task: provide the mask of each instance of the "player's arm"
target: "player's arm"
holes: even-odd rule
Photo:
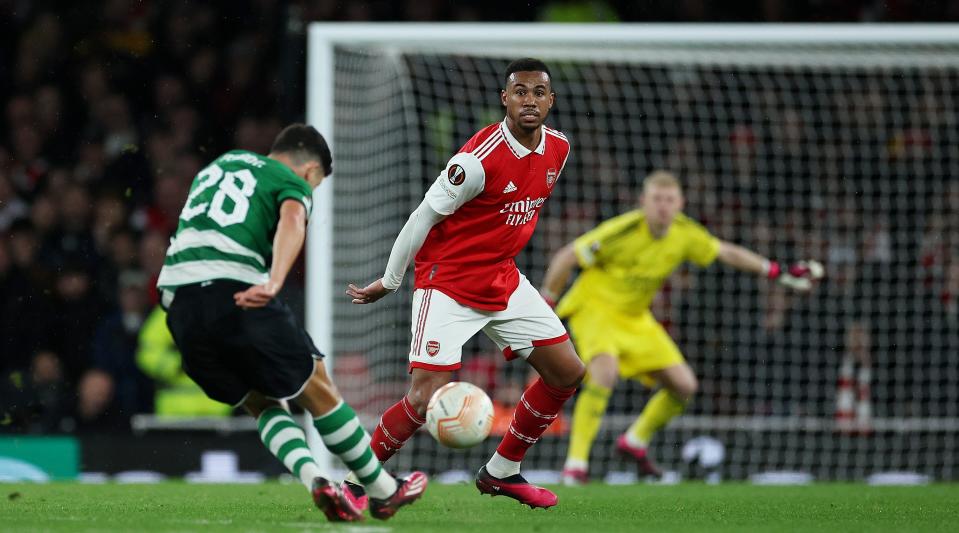
[[[602,257],[606,252],[606,243],[611,237],[621,233],[625,229],[636,223],[636,214],[631,212],[613,218],[606,221],[572,241],[556,252],[550,261],[542,284],[540,289],[540,293],[550,306],[554,307],[562,295],[573,272],[577,267],[587,269],[595,266],[603,261]]]
[[[577,266],[579,262],[575,249],[574,243],[569,243],[554,254],[549,264],[541,287],[540,292],[543,297],[553,308],[564,290],[573,271]]]
[[[395,291],[400,285],[410,263],[422,246],[433,226],[443,220],[446,216],[434,211],[425,198],[418,207],[410,216],[394,243],[383,277],[375,281],[364,288],[360,288],[353,284],[349,284],[347,294],[353,298],[352,303],[359,304],[373,303],[390,292]]]
[[[784,267],[777,261],[768,259],[756,253],[741,246],[725,241],[720,241],[717,259],[721,262],[739,270],[765,276],[791,289],[799,291],[807,291],[811,289],[813,280],[820,279],[823,275],[823,267],[818,261],[801,261]]]
[[[254,286],[235,294],[234,298],[237,305],[244,308],[264,307],[281,290],[288,274],[302,249],[306,234],[307,214],[305,206],[300,202],[292,199],[285,201],[281,204],[279,218],[273,242],[273,255],[269,279],[266,283]]]
[[[393,246],[384,276],[363,288],[350,283],[345,294],[351,296],[353,304],[362,304],[373,303],[399,287],[410,263],[422,246],[433,226],[440,222],[483,191],[485,184],[485,170],[478,158],[470,153],[463,152],[455,155],[449,162],[445,170],[436,179],[419,206],[412,214],[400,232]]]

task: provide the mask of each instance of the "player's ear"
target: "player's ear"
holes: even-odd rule
[[[318,161],[310,161],[304,165],[303,169],[304,175],[304,179],[313,187],[317,187],[325,179],[322,166]]]
[[[501,89],[501,103],[503,107],[507,107],[507,92],[505,89]]]
[[[552,108],[555,102],[555,92],[551,91],[549,96],[548,109]]]
[[[329,173],[321,162],[316,162],[316,163],[314,172],[320,177],[321,181],[326,178]]]

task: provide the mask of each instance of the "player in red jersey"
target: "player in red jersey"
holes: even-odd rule
[[[356,304],[372,303],[398,288],[411,259],[415,256],[415,285],[410,356],[411,388],[404,398],[384,413],[370,444],[382,462],[391,457],[424,422],[425,408],[434,391],[451,380],[452,372],[461,366],[462,345],[481,330],[499,346],[507,359],[524,358],[541,376],[526,390],[516,408],[510,427],[492,458],[477,474],[476,485],[482,493],[506,495],[532,507],[554,506],[558,498],[549,490],[529,484],[520,474],[520,464],[527,450],[539,439],[581,382],[585,371],[560,320],[516,266],[514,259],[531,237],[541,209],[558,181],[570,151],[565,135],[543,124],[555,100],[548,67],[537,59],[520,59],[507,66],[501,101],[507,112],[504,121],[482,128],[453,156],[396,238],[384,276],[362,289],[350,284],[347,292]]]

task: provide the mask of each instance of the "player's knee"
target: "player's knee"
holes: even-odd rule
[[[244,402],[242,406],[249,414],[256,418],[265,410],[271,407],[278,407],[281,405],[277,401],[265,398],[265,397],[257,393],[258,394],[250,394]]]
[[[295,402],[315,416],[318,416],[329,411],[337,406],[342,399],[337,388],[330,378],[322,364],[317,364],[314,372],[309,379],[300,395],[293,399]]]
[[[545,382],[551,386],[564,389],[577,388],[582,382],[586,374],[586,367],[578,358],[571,361],[563,367],[561,371],[547,376],[543,376]]]
[[[330,391],[335,394],[339,394],[329,374],[327,373],[326,368],[322,361],[317,361],[308,382],[308,387],[321,388],[327,391]]]
[[[699,388],[699,384],[697,378],[693,375],[691,375],[675,384],[674,393],[678,395],[684,401],[688,402],[695,396]]]
[[[430,384],[421,384],[421,385],[411,387],[407,395],[407,398],[410,404],[419,416],[425,414],[428,403],[433,394],[439,387],[435,387]]]
[[[577,360],[574,370],[571,373],[571,381],[567,388],[573,388],[577,387],[581,384],[585,377],[586,373],[586,368],[584,364],[579,360]]]
[[[592,359],[588,365],[589,381],[593,384],[607,388],[613,388],[616,384],[618,377],[618,364],[615,358],[609,355],[599,355]]]
[[[327,372],[323,364],[317,364],[313,374],[310,379],[308,387],[313,389],[319,395],[330,400],[338,402],[341,398],[338,390]]]
[[[418,415],[424,415],[429,401],[435,391],[450,381],[450,374],[445,372],[441,373],[430,373],[415,375],[410,389],[407,395],[407,399]]]

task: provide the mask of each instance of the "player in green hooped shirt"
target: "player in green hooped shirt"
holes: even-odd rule
[[[322,355],[286,305],[275,299],[302,248],[312,201],[312,192],[332,171],[332,155],[323,137],[312,127],[296,123],[281,131],[267,156],[240,150],[226,152],[200,171],[194,180],[169,247],[157,284],[168,312],[167,323],[182,355],[184,370],[210,398],[245,409],[258,420],[259,434],[264,444],[311,492],[315,503],[331,521],[359,521],[367,505],[373,517],[385,520],[422,495],[428,480],[420,471],[398,480],[384,470],[369,446],[370,438],[350,407],[343,401],[320,360]],[[280,402],[292,400],[311,413],[324,444],[347,465],[364,484],[368,497],[358,498],[321,473],[307,445],[304,433]]]

